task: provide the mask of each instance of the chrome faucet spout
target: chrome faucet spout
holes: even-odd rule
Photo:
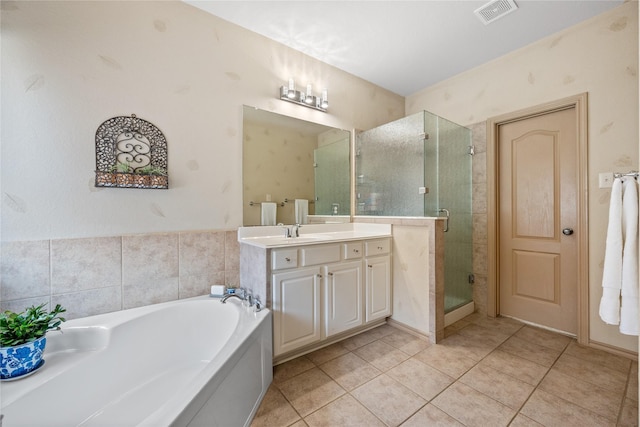
[[[239,299],[242,301],[244,301],[244,298],[239,295],[235,294],[227,294],[219,301],[224,304],[230,298],[234,297]]]

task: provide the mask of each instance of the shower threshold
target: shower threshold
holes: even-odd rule
[[[473,313],[475,309],[474,301],[472,301],[458,307],[451,311],[445,314],[444,319],[445,327],[446,327],[456,322]]]

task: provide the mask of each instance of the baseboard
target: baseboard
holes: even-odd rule
[[[391,318],[387,319],[387,323],[391,326],[408,333],[422,339],[429,341],[429,334],[426,334],[423,332]]]
[[[638,353],[628,350],[617,347],[607,344],[595,341],[590,340],[588,346],[589,347],[600,350],[617,355],[628,358],[635,361],[638,361]]]

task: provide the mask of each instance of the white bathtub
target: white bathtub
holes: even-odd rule
[[[252,419],[272,379],[272,354],[271,315],[268,309],[255,314],[242,307],[239,300],[231,299],[225,304],[208,296],[188,299],[73,320],[63,323],[63,333],[53,332],[48,333],[43,367],[31,376],[15,381],[0,383],[0,395],[4,427],[21,426],[218,426],[248,426]]]

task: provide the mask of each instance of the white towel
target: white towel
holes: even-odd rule
[[[604,265],[602,284],[603,291],[599,309],[599,314],[601,318],[605,323],[615,325],[619,324],[620,318],[620,297],[622,269],[622,181],[617,177],[612,184],[611,197],[609,209],[609,221],[607,231]]]
[[[637,336],[639,332],[638,311],[639,298],[638,297],[638,282],[639,278],[638,271],[638,192],[636,180],[631,178],[625,178],[623,185],[622,218],[622,231],[624,239],[622,261],[621,298],[620,325],[620,332],[627,335],[633,335]]]
[[[295,208],[295,219],[297,224],[307,224],[308,208],[308,200],[304,199],[296,199],[294,204]]]
[[[261,225],[276,225],[276,214],[277,204],[274,202],[261,202]]]

